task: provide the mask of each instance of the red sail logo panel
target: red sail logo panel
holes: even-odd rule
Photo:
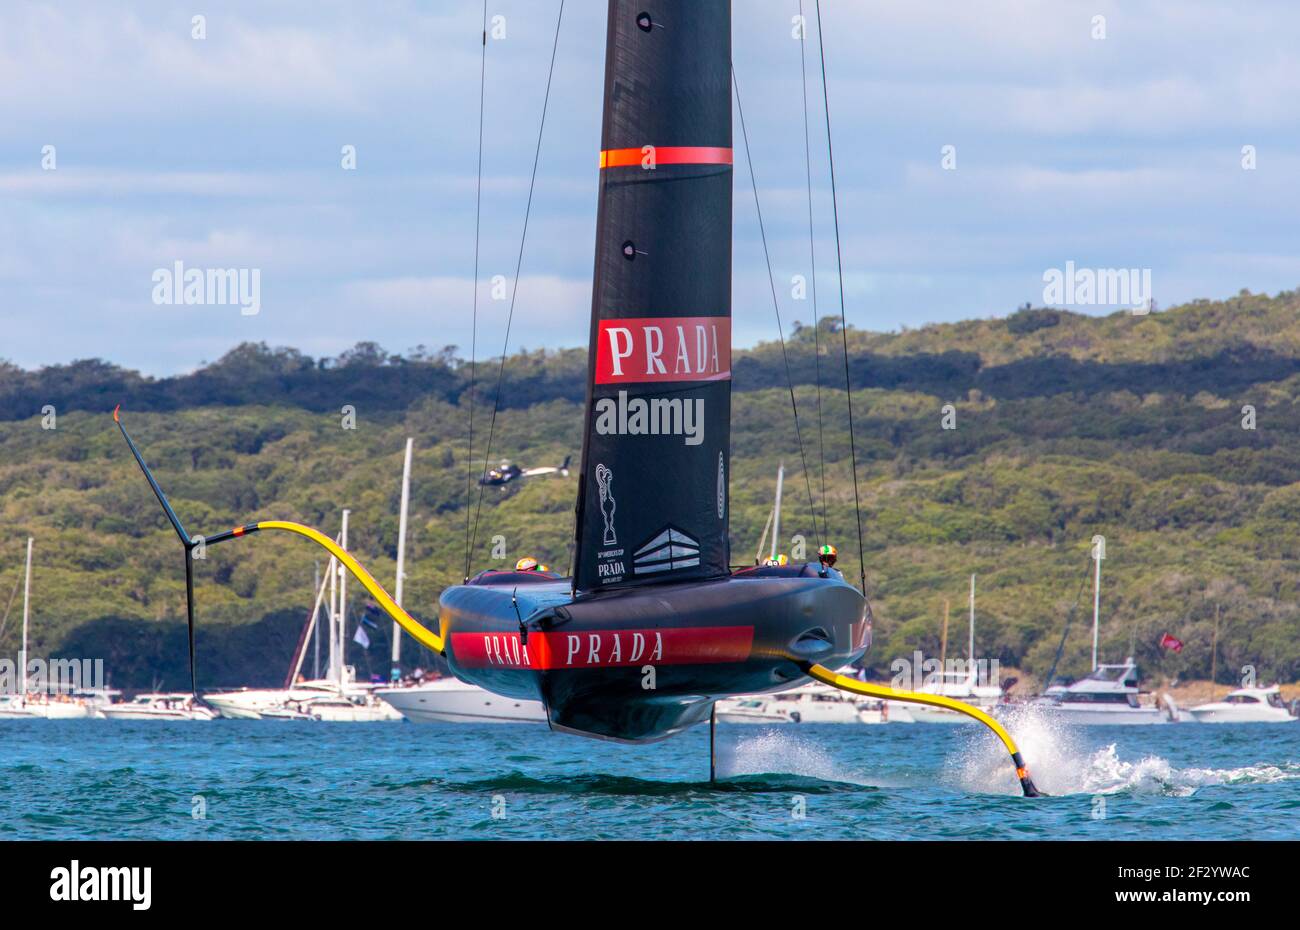
[[[725,317],[680,317],[605,319],[599,320],[595,380],[595,384],[621,384],[663,382],[691,382],[729,380],[731,356],[731,320]]]

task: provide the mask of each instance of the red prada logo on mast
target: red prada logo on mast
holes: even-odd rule
[[[595,383],[606,384],[729,380],[730,376],[730,317],[670,317],[666,318],[636,318],[599,321]]]

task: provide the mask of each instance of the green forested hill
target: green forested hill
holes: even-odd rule
[[[1046,673],[1086,571],[1090,538],[1107,536],[1102,651],[1115,659],[1132,650],[1150,674],[1208,677],[1213,616],[1221,610],[1219,674],[1226,683],[1251,663],[1263,678],[1300,678],[1300,294],[1196,303],[1143,317],[1120,313],[1098,319],[1048,309],[894,333],[847,332],[869,589],[877,619],[876,670],[917,648],[936,653],[944,599],[953,601],[953,649],[961,650],[967,576],[979,574],[979,652],[1037,675]],[[0,609],[19,577],[26,535],[37,537],[32,653],[105,659],[116,685],[185,685],[182,554],[108,415],[116,402],[192,532],[211,532],[256,518],[296,519],[334,532],[342,506],[352,508],[351,543],[380,579],[391,584],[403,438],[416,437],[406,602],[415,614],[433,615],[440,587],[461,579],[465,562],[467,369],[451,350],[394,356],[365,343],[336,360],[246,344],[189,376],[155,380],[96,361],[25,372],[0,361]],[[828,538],[840,547],[847,576],[857,577],[857,558],[841,333],[825,319],[819,329],[800,327],[788,343],[810,479],[804,480],[779,345],[769,343],[735,355],[732,502],[733,562],[751,560],[768,511],[778,461],[787,463],[783,537]],[[278,681],[309,602],[316,550],[303,540],[264,536],[214,547],[199,568],[201,685]],[[529,464],[554,464],[580,449],[584,351],[522,353],[509,359],[493,455]],[[473,568],[492,564],[491,537],[503,536],[509,561],[527,552],[566,567],[576,479],[545,478],[486,493]],[[1060,670],[1077,675],[1087,662],[1091,594],[1085,590]],[[368,652],[352,647],[360,671],[386,672],[388,621]],[[494,384],[478,388],[477,475]],[[0,656],[17,652],[19,595],[0,634]],[[1166,630],[1188,643],[1181,655],[1160,651],[1156,642]],[[818,429],[815,338],[820,346],[822,424]],[[342,430],[340,407],[356,407],[357,429]],[[824,449],[827,529],[821,528],[822,455]],[[956,429],[942,429],[943,405],[955,407]],[[46,404],[57,411],[57,428],[41,428]],[[1242,429],[1245,405],[1255,408],[1256,429]],[[816,533],[806,485],[818,500]]]

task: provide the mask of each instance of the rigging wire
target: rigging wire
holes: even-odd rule
[[[841,317],[841,333],[843,341],[844,363],[852,471],[860,567],[860,581],[863,594],[866,598],[865,554],[863,540],[859,485],[857,471],[853,416],[851,382],[845,311],[844,282],[841,241],[839,226],[835,173],[826,70],[825,50],[820,7],[820,0],[816,0],[821,73],[827,136],[827,144],[836,247],[837,271]]]
[[[800,43],[801,72],[808,213],[809,243],[811,271],[810,279],[813,313],[814,351],[820,482],[821,486],[822,518],[823,533],[830,535],[827,504],[822,397],[820,370],[820,332],[817,287],[811,156],[806,64],[806,21],[804,17],[802,0],[799,0]]]
[[[7,624],[11,608],[23,576],[21,572],[16,578],[14,585],[5,608],[3,618],[0,618],[0,641],[2,641]]]
[[[483,153],[486,52],[487,44],[487,0],[484,0],[482,13],[480,85],[475,225],[473,290],[468,421],[468,442],[466,484],[465,569],[464,576],[467,580],[470,574],[472,547],[471,542],[470,503],[472,499],[473,475],[474,400],[476,369],[476,345],[480,250],[482,176]]]
[[[789,364],[769,250],[767,241],[746,127],[738,82],[733,64],[731,70],[746,157],[748,166],[773,303],[791,403],[795,428],[813,523],[813,534],[818,540],[822,539],[818,526],[816,508],[812,492],[810,476],[805,455],[792,377]]]
[[[502,384],[510,334],[527,234],[548,107],[564,9],[564,0],[560,0],[548,74],[522,230],[498,373],[495,396],[484,457],[483,477],[486,478],[497,417],[500,407]],[[470,542],[470,554],[477,537],[485,485],[480,483]]]
[[[1091,573],[1091,555],[1090,553],[1087,566],[1074,601],[1067,615],[1061,639],[1052,664],[1045,681],[1047,687],[1051,686],[1058,664],[1062,657],[1070,628],[1080,602],[1081,597]]]

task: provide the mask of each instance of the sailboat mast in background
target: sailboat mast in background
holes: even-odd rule
[[[22,629],[22,643],[20,655],[20,671],[22,684],[21,691],[24,700],[27,692],[28,646],[28,636],[30,612],[30,594],[34,538],[30,537],[27,539],[24,591]]]
[[[770,559],[775,560],[778,554],[780,535],[780,522],[783,491],[784,465],[783,461],[779,464],[776,488],[776,493],[773,514],[773,526],[770,555]]]
[[[968,656],[973,668],[975,660],[975,597],[976,575],[972,574],[970,578],[969,611],[969,627]]]
[[[1094,615],[1091,671],[1096,671],[1098,667],[1099,637],[1099,614],[1100,592],[1101,562],[1105,557],[1105,537],[1097,534],[1093,539],[1093,557],[1095,564],[1094,591]]]
[[[338,601],[334,634],[336,638],[338,663],[334,670],[339,691],[343,692],[345,686],[346,648],[346,590],[348,573],[343,565],[338,564]],[[348,545],[348,522],[350,513],[350,509],[343,509],[340,538],[340,545],[346,552]]]
[[[394,600],[400,607],[403,603],[405,551],[412,457],[413,439],[408,437],[406,443],[400,503],[399,528]],[[391,678],[398,681],[400,674],[401,631],[395,620],[393,626],[391,660]]]

